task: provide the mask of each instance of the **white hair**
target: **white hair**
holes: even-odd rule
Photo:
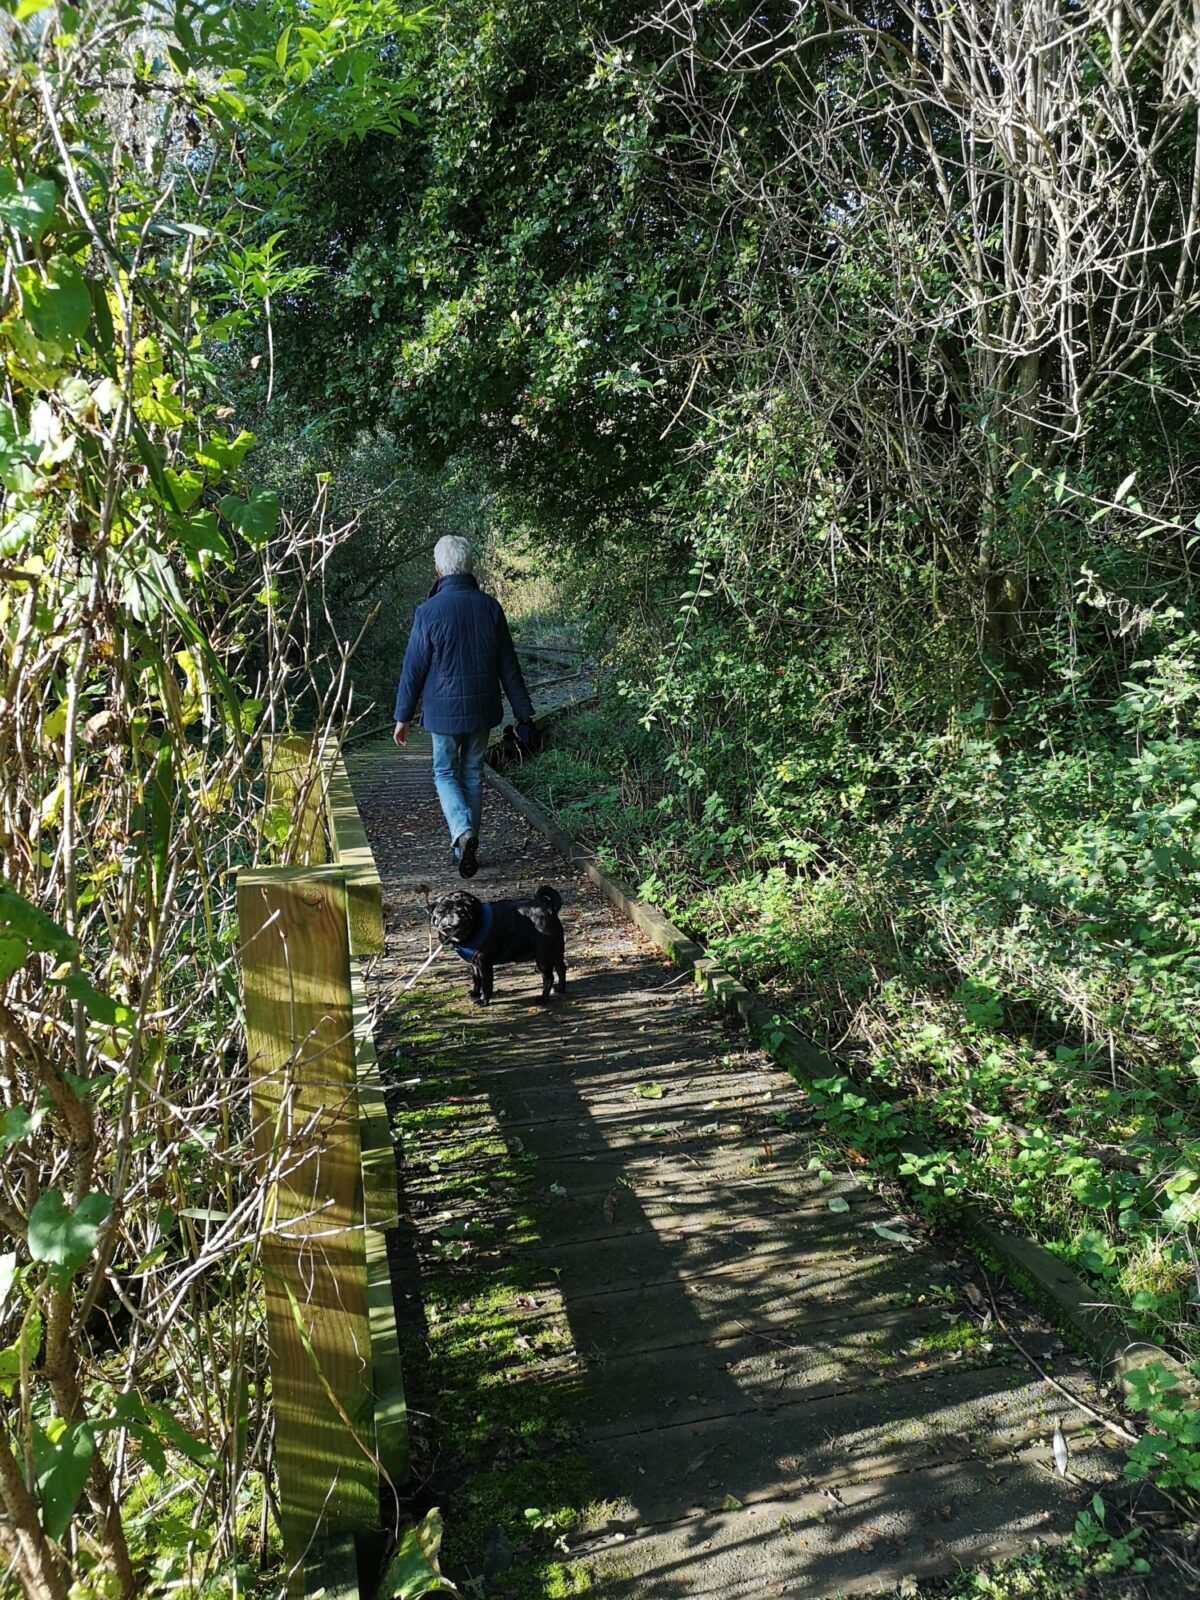
[[[438,540],[434,548],[434,561],[437,574],[443,576],[470,573],[473,567],[473,556],[469,539],[459,535],[447,535]]]

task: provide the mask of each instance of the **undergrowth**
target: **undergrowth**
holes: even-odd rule
[[[843,1077],[823,1085],[828,1114],[881,1159],[909,1131],[923,1134],[934,1154],[907,1170],[936,1202],[976,1197],[1009,1214],[1082,1274],[1139,1329],[1191,1360],[1200,1355],[1198,1227],[1200,1220],[1200,1062],[1193,1024],[1200,1001],[1200,916],[1195,909],[1200,743],[1175,730],[1173,701],[1154,700],[1148,668],[1116,707],[1050,739],[1015,714],[1007,743],[985,738],[969,719],[943,737],[862,748],[827,740],[765,765],[736,808],[719,793],[720,773],[688,774],[664,739],[606,709],[578,714],[548,752],[516,774],[519,784],[709,949],[867,1077],[886,1109],[872,1113]]]

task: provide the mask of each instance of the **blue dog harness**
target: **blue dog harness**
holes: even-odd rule
[[[537,900],[527,898],[515,901],[483,902],[480,920],[471,943],[456,945],[452,948],[465,960],[472,963],[481,955],[490,953],[493,948],[500,952],[499,961],[507,962],[527,959],[534,954],[537,934],[533,924],[521,914],[538,904]]]
[[[493,922],[493,905],[485,901],[482,906],[482,913],[478,927],[475,933],[473,945],[465,944],[453,946],[457,952],[465,961],[472,962],[488,944],[492,934]]]

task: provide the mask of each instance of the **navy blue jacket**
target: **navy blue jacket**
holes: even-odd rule
[[[495,599],[481,591],[473,575],[455,574],[439,578],[427,600],[417,608],[407,647],[395,704],[394,721],[410,723],[423,694],[422,722],[428,731],[441,734],[466,734],[490,729],[503,721],[501,682],[517,718],[533,718],[533,708],[521,672],[503,609]]]

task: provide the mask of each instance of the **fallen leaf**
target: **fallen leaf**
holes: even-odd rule
[[[608,1192],[603,1203],[603,1213],[605,1221],[610,1225],[615,1221],[618,1204],[618,1195],[615,1189]]]
[[[905,1249],[910,1251],[915,1248],[917,1241],[905,1232],[891,1228],[882,1224],[876,1223],[872,1225],[875,1232],[884,1239],[901,1244]]]
[[[721,1509],[725,1511],[735,1511],[743,1509],[743,1504],[738,1498],[731,1494],[726,1494],[722,1502]]]
[[[828,1207],[832,1212],[839,1213],[846,1213],[850,1209],[848,1201],[843,1196],[834,1196],[827,1201]]]
[[[1054,1462],[1059,1475],[1065,1477],[1068,1470],[1070,1455],[1067,1443],[1061,1429],[1061,1423],[1056,1421],[1052,1444]]]

